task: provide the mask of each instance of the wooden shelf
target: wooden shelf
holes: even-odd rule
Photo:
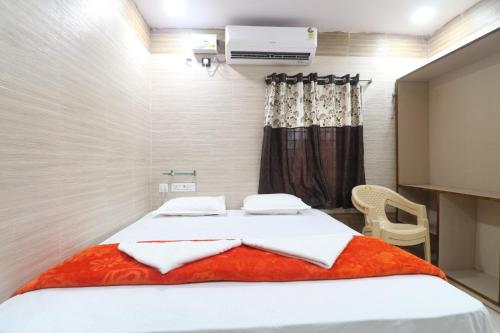
[[[439,267],[445,270],[451,282],[500,307],[500,281],[499,276],[498,237],[500,233],[500,183],[496,173],[500,155],[492,153],[497,151],[500,136],[494,131],[488,131],[489,125],[479,124],[470,127],[471,110],[467,105],[474,105],[473,116],[478,119],[490,119],[491,124],[498,123],[498,113],[492,112],[491,105],[496,105],[500,96],[492,90],[484,90],[480,88],[485,81],[489,87],[498,85],[498,55],[500,51],[500,27],[463,46],[424,65],[396,81],[396,159],[397,189],[410,200],[425,205],[427,209],[431,234],[436,242],[430,247]],[[399,212],[398,219],[404,220],[408,218],[403,212]],[[433,183],[454,184],[459,187],[434,185]],[[488,187],[491,191],[476,189]],[[481,272],[474,267],[481,267]],[[469,87],[480,87],[475,90]]]
[[[445,272],[449,279],[470,290],[489,301],[497,304],[499,303],[500,293],[499,289],[500,285],[499,279],[474,269],[469,269],[465,270],[449,270],[445,271]]]
[[[466,196],[473,197],[480,199],[496,201],[500,202],[500,192],[495,192],[475,190],[458,188],[451,187],[445,186],[431,185],[425,184],[427,185],[413,184],[399,184],[398,187],[409,188],[413,188],[417,189],[437,192],[451,194],[462,195]]]

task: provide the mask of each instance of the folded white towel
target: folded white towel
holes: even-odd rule
[[[279,238],[243,238],[243,244],[260,249],[286,256],[304,260],[328,269],[332,267],[337,258],[343,251],[347,245],[352,239],[352,234],[329,234],[327,235],[321,235]]]
[[[155,268],[164,274],[185,264],[221,253],[233,248],[241,245],[241,239],[234,240],[198,241],[182,241],[158,243],[159,242],[145,243],[120,243],[118,249],[132,257],[136,260],[144,264]]]

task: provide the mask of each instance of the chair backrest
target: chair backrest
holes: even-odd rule
[[[369,224],[375,219],[379,219],[382,221],[387,221],[387,217],[385,211],[385,207],[388,200],[391,196],[391,190],[381,186],[373,185],[359,185],[352,189],[352,199],[354,206],[364,214],[367,224]],[[368,207],[371,207],[370,214],[368,214]]]

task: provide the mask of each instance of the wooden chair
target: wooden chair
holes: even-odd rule
[[[365,220],[365,226],[362,231],[364,235],[377,237],[397,246],[410,246],[424,243],[424,248],[425,260],[430,262],[431,258],[429,225],[425,206],[410,201],[399,194],[385,187],[374,185],[361,185],[355,187],[352,191],[352,202],[357,209],[364,214]],[[417,224],[392,223],[388,219],[385,212],[386,204],[402,210],[417,217]]]

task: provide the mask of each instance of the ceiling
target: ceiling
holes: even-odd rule
[[[212,28],[221,29],[228,25],[306,26],[315,26],[321,31],[370,32],[419,35],[429,35],[453,18],[479,1],[477,0],[325,0],[151,0],[133,0],[151,28]],[[428,22],[424,24],[413,23],[410,18],[415,11],[423,7],[433,7],[436,11],[436,15]],[[167,15],[163,5],[164,1],[184,1],[187,10],[184,15],[175,17]]]

